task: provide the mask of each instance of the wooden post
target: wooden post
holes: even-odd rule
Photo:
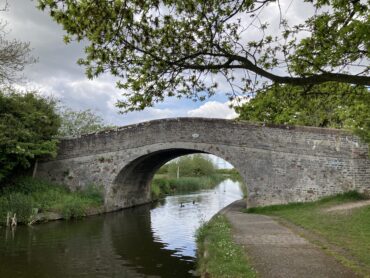
[[[10,218],[10,212],[7,212],[6,222],[6,226],[9,227],[10,225],[10,220],[11,216]]]
[[[11,219],[11,223],[12,221],[11,226],[13,227],[17,226],[16,212],[15,214],[14,212],[14,215]]]
[[[34,164],[33,172],[32,177],[35,178],[37,171],[38,164],[38,160],[37,158]]]

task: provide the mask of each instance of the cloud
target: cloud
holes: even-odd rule
[[[194,117],[218,118],[231,119],[235,118],[239,115],[235,111],[233,107],[239,106],[249,101],[251,99],[248,97],[238,97],[233,100],[225,102],[215,101],[209,101],[197,108],[187,112],[187,116]]]
[[[47,12],[42,12],[36,8],[36,1],[8,1],[9,5],[9,10],[5,12],[0,13],[1,18],[8,23],[7,28],[8,32],[7,37],[31,43],[31,47],[33,50],[33,55],[39,59],[38,63],[26,67],[25,74],[29,81],[43,81],[51,76],[58,77],[63,77],[67,76],[80,78],[84,76],[84,68],[77,65],[77,59],[84,56],[84,48],[86,44],[73,42],[67,46],[63,41],[63,37],[65,33],[60,25],[53,21]]]
[[[73,42],[67,45],[63,42],[64,31],[61,26],[54,22],[47,12],[42,12],[36,8],[37,1],[8,1],[10,5],[8,12],[1,12],[0,16],[8,23],[9,37],[30,42],[34,56],[39,57],[39,62],[26,68],[24,74],[28,80],[19,86],[29,89],[36,89],[46,96],[51,95],[61,100],[63,104],[77,110],[91,109],[104,118],[107,123],[118,125],[130,124],[160,118],[185,116],[204,117],[232,118],[238,116],[230,106],[225,94],[231,91],[228,83],[221,75],[207,76],[207,83],[215,80],[219,82],[218,90],[214,96],[206,102],[195,102],[185,99],[169,98],[152,108],[145,109],[144,111],[121,114],[115,104],[120,97],[122,92],[115,87],[116,79],[108,74],[93,80],[88,80],[84,73],[85,69],[76,64],[77,59],[85,56],[84,51],[86,44]],[[304,18],[307,11],[302,1],[296,1],[291,4],[291,0],[282,0],[281,5],[283,13],[287,10],[289,17],[292,17],[294,22]],[[271,8],[266,9],[266,13],[262,18],[272,22],[272,27],[277,28],[279,16],[277,6],[272,4]],[[257,39],[260,35],[259,30],[251,31],[248,37]],[[242,72],[234,72],[238,81],[242,76]]]
[[[176,110],[167,108],[163,109],[160,109],[151,107],[141,111],[139,111],[126,114],[121,114],[121,121],[125,124],[132,124],[147,121],[158,119],[171,118],[182,116],[184,116],[183,114],[179,114]]]
[[[209,101],[198,108],[196,109],[191,110],[187,112],[188,116],[193,117],[197,117],[218,118],[222,118],[231,119],[236,117],[237,115],[235,111],[231,108],[229,107],[228,103],[223,103],[216,101]]]
[[[61,26],[54,22],[48,14],[37,9],[35,1],[10,1],[9,11],[0,14],[4,20],[8,22],[9,39],[16,39],[30,42],[33,49],[33,55],[39,58],[38,63],[26,67],[24,74],[26,79],[15,87],[26,90],[35,90],[46,96],[51,96],[60,100],[62,104],[75,110],[81,110],[90,109],[102,117],[107,123],[117,125],[124,125],[162,118],[186,116],[188,110],[201,105],[187,100],[168,99],[154,107],[148,108],[143,111],[124,114],[119,114],[119,110],[116,106],[117,100],[121,98],[122,91],[116,88],[116,79],[108,74],[93,80],[88,80],[84,73],[84,68],[76,64],[77,59],[84,56],[83,48],[87,44],[73,42],[67,45],[63,41],[64,32]]]

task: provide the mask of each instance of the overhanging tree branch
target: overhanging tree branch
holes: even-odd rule
[[[213,76],[224,76],[231,89],[239,88],[241,94],[253,93],[275,83],[303,86],[334,82],[366,86],[370,86],[369,65],[369,52],[367,38],[369,8],[361,1],[314,0],[310,1],[298,0],[292,4],[304,2],[315,10],[314,14],[299,22],[291,22],[281,13],[280,5],[269,5],[274,0],[212,0],[208,1],[192,0],[157,1],[101,0],[72,1],[66,0],[38,0],[41,9],[49,8],[52,17],[64,27],[69,38],[90,41],[90,45],[86,48],[86,57],[79,62],[86,67],[88,76],[92,78],[109,71],[114,75],[121,78],[119,88],[123,89],[126,100],[118,104],[129,111],[143,109],[168,96],[185,97],[198,99],[200,94],[212,95],[217,88],[219,79]],[[273,12],[280,21],[278,32],[273,28],[269,29],[269,24],[262,18],[272,19]],[[265,12],[269,12],[267,18]]]

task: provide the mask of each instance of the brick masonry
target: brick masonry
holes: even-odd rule
[[[178,156],[194,153],[210,153],[222,158],[234,165],[245,180],[248,191],[248,203],[249,207],[266,205],[315,200],[321,197],[351,190],[370,193],[370,162],[368,154],[368,146],[360,141],[356,136],[341,130],[306,127],[278,126],[264,126],[231,120],[195,118],[177,118],[151,121],[69,139],[61,140],[58,155],[56,159],[39,163],[37,176],[68,185],[73,190],[82,188],[90,184],[103,185],[105,190],[105,205],[107,211],[123,208],[145,203],[150,200],[150,184],[154,174],[164,163]]]

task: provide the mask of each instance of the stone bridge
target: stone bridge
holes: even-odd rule
[[[341,130],[304,127],[272,126],[264,126],[231,120],[195,118],[176,118],[151,121],[69,139],[63,139],[60,144],[59,153],[56,159],[39,163],[36,175],[66,185],[74,190],[83,188],[90,184],[103,185],[105,192],[105,207],[109,211],[150,202],[150,185],[155,172],[165,163],[177,157],[188,154],[201,153],[213,154],[231,163],[239,172],[244,179],[248,190],[248,207],[314,200],[320,197],[353,190],[370,193],[370,161],[368,157],[368,147],[355,136]]]

